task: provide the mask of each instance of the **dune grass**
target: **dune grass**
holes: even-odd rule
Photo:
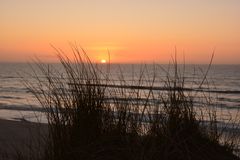
[[[138,160],[142,159],[151,160],[159,159],[168,160],[176,160],[195,159],[193,160],[222,159],[226,160],[238,159],[233,153],[236,146],[233,138],[223,143],[221,139],[223,133],[219,132],[215,109],[207,106],[211,103],[207,95],[202,94],[202,98],[205,103],[201,106],[195,106],[196,93],[186,89],[185,85],[184,68],[181,73],[175,58],[168,71],[161,67],[161,71],[166,73],[165,79],[159,78],[155,71],[160,68],[158,65],[153,65],[151,71],[144,65],[139,74],[138,79],[134,78],[134,87],[128,84],[123,74],[119,78],[120,81],[117,83],[111,79],[110,70],[111,64],[107,65],[107,71],[103,70],[100,66],[91,62],[84,50],[73,47],[74,60],[70,60],[61,50],[56,49],[60,61],[62,66],[62,70],[54,69],[55,68],[38,62],[37,65],[44,77],[40,77],[37,73],[34,76],[38,83],[26,83],[29,89],[38,100],[45,111],[48,122],[48,133],[43,154],[39,159],[54,160],[80,159],[89,160],[101,159],[106,160]],[[154,88],[157,80],[163,82],[165,90],[156,91]],[[199,84],[199,89],[206,81],[205,73]]]

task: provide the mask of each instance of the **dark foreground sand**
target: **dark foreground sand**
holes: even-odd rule
[[[12,159],[16,159],[16,156],[15,158],[17,152],[21,152],[24,154],[29,154],[29,148],[33,149],[34,148],[38,150],[41,150],[43,143],[42,145],[44,135],[46,135],[47,128],[46,124],[33,123],[24,121],[14,121],[4,120],[0,119],[0,159],[4,159],[8,160]]]

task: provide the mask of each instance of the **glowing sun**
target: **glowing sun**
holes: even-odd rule
[[[107,60],[103,59],[102,58],[101,63],[105,64],[103,63],[106,63],[106,61]]]

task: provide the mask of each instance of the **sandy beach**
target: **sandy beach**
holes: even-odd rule
[[[17,152],[24,153],[28,152],[30,147],[31,148],[40,149],[42,144],[41,143],[41,136],[42,138],[45,133],[46,135],[47,126],[46,124],[42,124],[29,122],[25,121],[13,121],[0,119],[0,159],[6,159],[8,160],[17,158],[15,156]]]

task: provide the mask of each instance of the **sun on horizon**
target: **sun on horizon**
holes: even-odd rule
[[[103,64],[105,64],[107,61],[105,59],[101,59],[101,61],[99,61]]]

